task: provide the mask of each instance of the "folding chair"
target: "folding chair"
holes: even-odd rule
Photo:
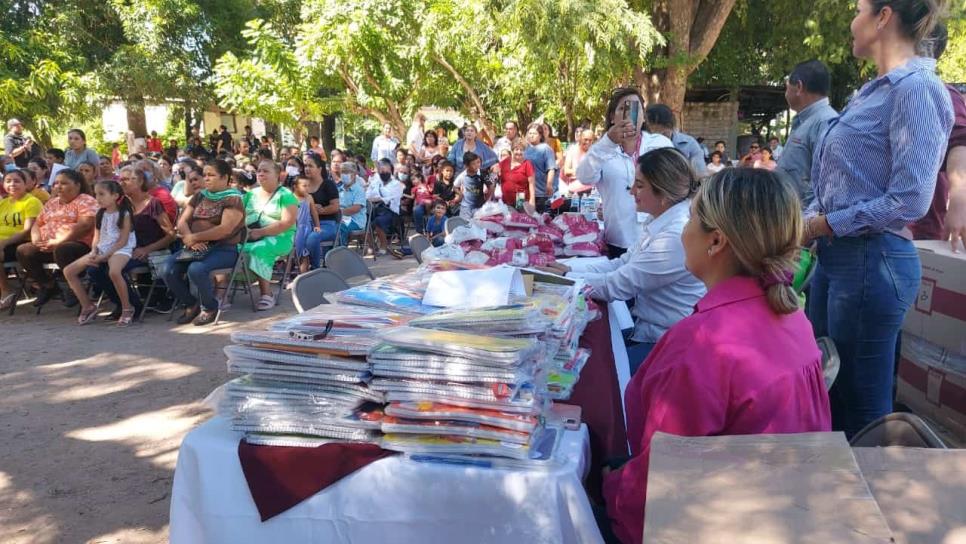
[[[422,260],[421,253],[432,246],[432,244],[426,236],[422,234],[415,234],[409,237],[409,244],[417,263],[422,264]]]
[[[444,228],[446,235],[451,234],[454,230],[460,226],[464,226],[468,224],[468,221],[460,217],[451,217],[446,220]]]
[[[367,219],[365,228],[358,230],[349,232],[347,237],[346,248],[355,240],[359,246],[356,246],[362,250],[362,255],[365,256],[369,248],[374,246],[373,240],[372,223],[372,217],[375,209],[367,202],[366,209],[366,215]],[[373,259],[376,260],[376,252],[373,252]]]
[[[147,285],[148,291],[144,299],[140,314],[137,318],[139,321],[143,321],[146,311],[150,308],[157,311],[156,309],[150,306],[152,296],[157,288],[162,277],[161,267],[168,258],[171,252],[168,250],[160,250],[148,254],[148,263],[144,266],[138,267],[129,271],[130,280],[135,290]],[[151,281],[147,284],[140,282],[136,279],[147,274]]]
[[[947,449],[946,445],[926,422],[915,414],[898,412],[889,414],[878,419],[869,424],[852,437],[850,441],[850,447],[886,447],[893,446],[923,448]]]
[[[285,288],[290,284],[291,273],[297,259],[297,255],[294,247],[289,253],[284,262],[284,268],[281,276],[278,282],[278,289],[275,296],[276,304]]]
[[[329,252],[326,264],[327,267],[348,282],[353,279],[362,276],[366,276],[371,280],[376,278],[361,257],[357,254],[347,248],[342,247],[338,247]]]
[[[253,312],[257,312],[257,308],[252,285],[253,281],[248,264],[248,254],[242,251],[238,253],[234,264],[231,268],[215,269],[210,272],[211,276],[228,275],[228,283],[220,297],[215,296],[218,301],[218,307],[215,320],[212,324],[218,323],[226,301],[233,302],[235,294],[239,287],[236,283],[236,277],[240,268],[243,276],[241,289],[247,292],[249,295]],[[247,239],[247,231],[246,235],[242,242],[243,245]]]
[[[10,272],[12,272],[14,278],[18,283],[18,288],[19,294],[15,299],[9,310],[9,315],[13,315],[16,309],[17,303],[20,298],[29,298],[25,275],[21,273],[20,267],[18,261],[11,261],[9,262],[3,262],[3,268],[2,273],[7,275],[8,279],[10,278]]]
[[[350,287],[342,278],[330,270],[320,268],[301,274],[292,282],[291,287],[293,302],[298,312],[302,313],[321,304],[326,304],[330,302],[325,298],[325,294],[344,290]]]

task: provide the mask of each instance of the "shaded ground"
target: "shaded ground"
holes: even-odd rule
[[[275,310],[253,314],[240,292],[234,307],[226,312],[217,327],[178,326],[151,312],[144,323],[123,331],[103,321],[82,328],[74,325],[76,311],[63,308],[58,301],[50,303],[38,317],[30,306],[22,306],[14,317],[0,316],[0,331],[4,346],[0,367],[0,499],[0,543],[98,542],[151,543],[167,542],[169,497],[178,448],[184,435],[211,414],[198,402],[227,378],[223,348],[230,332],[295,312],[288,292]],[[378,276],[414,266],[412,257],[400,262],[388,257],[370,265]]]

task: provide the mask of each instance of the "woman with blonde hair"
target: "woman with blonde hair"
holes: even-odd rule
[[[707,286],[707,294],[696,303],[694,313],[674,325],[664,334],[627,387],[625,398],[628,438],[633,453],[628,463],[604,476],[604,495],[615,536],[624,544],[641,542],[650,442],[655,431],[687,436],[729,435],[828,431],[831,427],[829,404],[822,373],[821,353],[791,285],[803,227],[797,193],[790,184],[766,170],[742,168],[724,170],[705,182],[692,200],[690,217],[682,233],[686,268]]]

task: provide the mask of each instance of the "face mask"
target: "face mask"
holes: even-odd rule
[[[351,186],[354,181],[354,177],[351,175],[347,174],[343,174],[341,177],[343,184],[347,186]]]
[[[299,168],[296,166],[287,166],[286,168],[286,172],[288,176],[298,176],[300,173]]]
[[[153,180],[153,176],[152,172],[148,171],[144,171],[144,175],[146,182],[150,184]]]
[[[409,179],[409,175],[407,174],[399,174],[398,177],[399,181],[405,182],[406,181]]]
[[[391,178],[391,174],[387,172],[379,172],[379,178],[384,182],[388,182]]]

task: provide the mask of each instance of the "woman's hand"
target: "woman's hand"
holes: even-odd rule
[[[615,143],[622,144],[627,142],[636,140],[638,135],[638,131],[629,120],[623,120],[613,125],[607,132],[608,138]]]
[[[149,255],[149,253],[146,248],[142,247],[136,247],[132,252],[131,259],[141,261],[146,261]]]
[[[321,230],[320,226],[315,226],[314,228],[313,226],[313,231],[317,233],[320,232],[321,232]]]
[[[831,228],[824,213],[811,217],[806,220],[804,236],[806,244],[818,238],[825,237],[834,236],[834,232]]]
[[[206,251],[208,248],[208,244],[205,242],[195,242],[195,243],[189,246],[188,245],[189,249],[196,251]]]
[[[189,248],[197,243],[196,237],[193,233],[189,233],[182,236],[182,241],[185,246]]]
[[[256,241],[264,237],[263,229],[252,229],[249,232],[248,240],[252,241]]]

